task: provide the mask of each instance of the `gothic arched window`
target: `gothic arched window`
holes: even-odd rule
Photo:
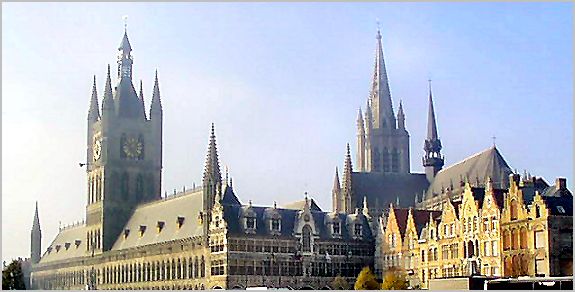
[[[510,206],[511,204],[510,211],[511,220],[516,220],[518,215],[518,204],[516,200],[512,200]]]
[[[124,159],[126,158],[126,154],[123,148],[126,142],[126,134],[122,134],[121,137],[119,147],[120,145],[119,153],[120,151],[120,156],[123,160]]]
[[[373,168],[372,166],[373,171],[380,171],[381,169],[381,155],[378,148],[376,147],[375,146],[373,153],[373,158],[372,156],[373,164]]]
[[[306,252],[310,252],[312,251],[311,242],[311,236],[312,230],[310,226],[309,225],[305,225],[302,229],[302,239],[303,251]]]
[[[202,254],[201,261],[201,265],[200,270],[202,279],[204,276],[205,278],[205,260],[203,255]]]
[[[390,165],[391,163],[390,154],[386,146],[383,150],[382,153],[382,158],[383,162],[382,163],[384,172],[389,172],[391,169]]]
[[[136,181],[136,195],[137,199],[142,199],[140,198],[144,197],[144,183],[143,176],[140,174],[138,174]]]
[[[194,260],[194,278],[198,278],[199,274],[199,264],[198,257],[195,257]]]
[[[142,134],[141,133],[138,137],[138,144],[141,145],[141,150],[137,158],[139,160],[143,160],[145,156],[145,147],[144,138]]]
[[[391,171],[394,172],[399,172],[399,151],[395,148],[394,148],[391,155]]]
[[[129,177],[127,173],[123,173],[121,180],[121,192],[122,198],[126,200],[128,198],[129,192]]]

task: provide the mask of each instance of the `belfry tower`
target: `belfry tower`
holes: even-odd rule
[[[357,121],[358,131],[357,137],[358,143],[358,150],[357,157],[358,171],[363,172],[394,173],[410,173],[409,134],[405,127],[405,116],[400,102],[399,112],[398,110],[397,121],[393,110],[392,101],[384,60],[381,34],[378,28],[377,35],[377,43],[374,70],[371,90],[367,102],[365,114],[365,121],[360,108]]]
[[[140,82],[140,95],[137,94],[133,84],[133,58],[131,54],[132,49],[126,31],[118,48],[117,77],[116,87],[112,88],[110,65],[108,69],[102,103],[102,111],[99,110],[95,76],[93,85],[88,117],[87,146],[87,159],[86,166],[88,189],[86,211],[86,229],[87,251],[103,252],[111,249],[116,239],[136,206],[140,203],[161,198],[162,141],[162,109],[157,72],[156,73],[149,118],[146,117],[142,84]]]

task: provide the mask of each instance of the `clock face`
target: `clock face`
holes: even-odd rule
[[[98,161],[100,159],[102,150],[101,141],[101,140],[97,138],[94,140],[93,151],[93,155],[94,161]]]
[[[143,146],[142,142],[138,141],[137,139],[133,137],[128,137],[130,138],[127,138],[122,146],[122,149],[124,153],[128,159],[137,159],[142,154]]]

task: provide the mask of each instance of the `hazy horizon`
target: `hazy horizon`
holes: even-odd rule
[[[57,234],[60,220],[63,225],[83,220],[86,200],[86,173],[77,163],[85,162],[87,115],[94,74],[101,105],[107,63],[114,71],[117,51],[124,31],[123,15],[128,15],[128,33],[133,50],[135,83],[142,79],[147,112],[151,100],[154,71],[158,70],[164,113],[162,194],[201,183],[211,123],[215,123],[218,151],[223,174],[228,165],[236,193],[243,204],[252,199],[254,205],[280,205],[303,198],[306,191],[325,210],[331,210],[331,190],[336,166],[342,169],[346,143],[350,143],[354,166],[356,150],[356,119],[359,106],[364,109],[371,83],[376,43],[376,18],[379,20],[395,113],[401,99],[410,136],[411,171],[424,172],[421,163],[427,118],[428,79],[432,79],[436,116],[447,167],[493,145],[493,135],[498,149],[512,168],[540,176],[553,185],[555,177],[567,177],[569,189],[573,181],[572,84],[572,3],[144,3],[3,3],[2,124],[2,258],[29,257],[34,201],[38,201],[42,236],[42,254]]]

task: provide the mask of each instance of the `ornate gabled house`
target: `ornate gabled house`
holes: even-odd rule
[[[572,275],[572,225],[573,199],[571,193],[567,188],[565,179],[559,178],[552,187],[540,178],[532,177],[522,179],[516,173],[509,176],[510,185],[508,189],[495,188],[491,179],[487,178],[482,187],[472,186],[468,181],[464,184],[460,201],[454,202],[448,199],[441,211],[423,210],[390,207],[384,225],[382,216],[376,235],[376,249],[375,260],[380,272],[392,267],[399,268],[405,271],[412,287],[428,288],[431,279],[476,275],[493,277],[533,275],[555,276]]]
[[[149,116],[144,111],[143,89],[140,81],[140,95],[136,93],[132,80],[132,47],[125,32],[119,50],[117,84],[113,87],[109,65],[100,113],[95,80],[88,115],[87,156],[87,173],[88,189],[85,221],[62,228],[42,255],[40,242],[41,234],[37,208],[34,218],[31,236],[31,287],[42,289],[184,289],[245,288],[251,286],[314,288],[330,287],[338,274],[351,283],[364,266],[373,265],[374,227],[366,201],[363,206],[348,214],[323,211],[310,197],[279,208],[275,203],[270,207],[242,204],[234,191],[231,178],[222,178],[213,123],[211,128],[202,186],[182,191],[171,196],[161,197],[162,143],[162,123],[163,115],[157,72],[154,84]]]

